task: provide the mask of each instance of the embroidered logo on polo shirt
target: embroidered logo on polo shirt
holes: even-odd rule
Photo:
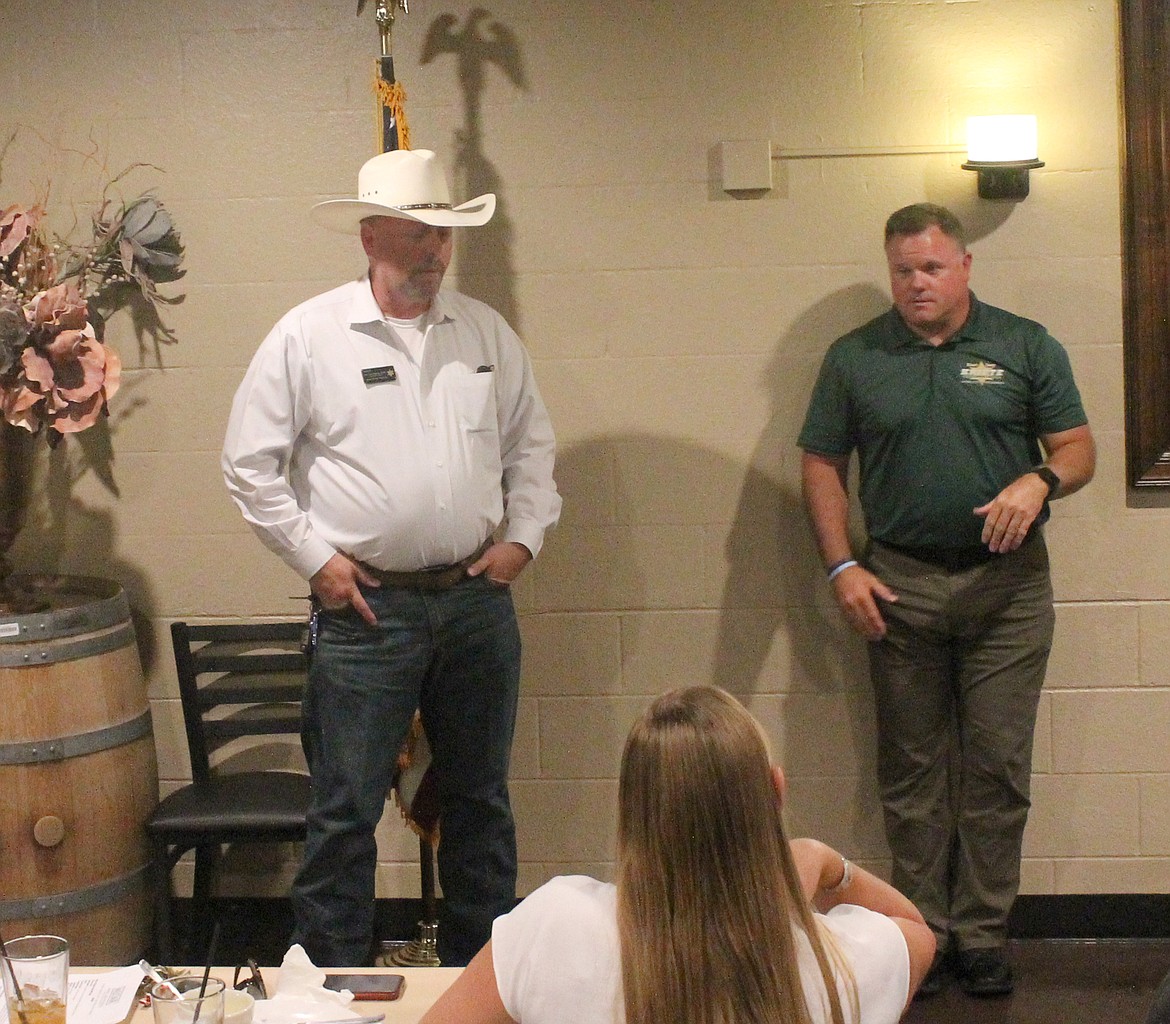
[[[959,371],[962,382],[982,385],[1001,384],[1006,372],[999,366],[993,363],[985,361],[969,363]]]

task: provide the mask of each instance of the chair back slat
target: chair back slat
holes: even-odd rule
[[[299,649],[304,624],[293,622],[259,622],[197,625],[181,622],[172,623],[171,632],[194,783],[206,783],[211,777],[211,753],[230,740],[301,732],[301,702],[307,676],[307,659]]]
[[[252,736],[267,736],[283,734],[299,734],[301,725],[301,710],[299,704],[269,704],[253,706],[228,717],[204,720],[204,729],[211,746],[216,747],[229,740]]]
[[[252,651],[241,653],[215,653],[209,654],[204,650],[194,652],[193,656],[199,673],[234,672],[273,673],[303,671],[305,666],[305,656],[300,650],[292,651],[280,651],[272,649],[258,648]]]
[[[183,624],[192,640],[204,642],[220,641],[234,643],[253,643],[257,641],[299,641],[305,629],[303,621],[259,622],[216,624]]]
[[[302,666],[299,672],[290,671],[254,674],[227,673],[201,686],[199,696],[200,706],[205,710],[218,706],[226,705],[283,702],[300,702],[305,684],[305,671],[302,658]]]

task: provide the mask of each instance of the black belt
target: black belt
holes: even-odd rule
[[[468,578],[466,569],[479,559],[492,543],[490,537],[473,553],[457,563],[414,571],[391,571],[378,569],[363,562],[358,563],[362,568],[385,586],[433,591],[449,590]]]
[[[985,545],[977,545],[953,547],[926,545],[922,546],[899,545],[880,540],[874,540],[877,544],[917,560],[940,567],[949,572],[957,572],[964,571],[989,562],[1011,552],[997,553],[993,552]],[[1040,531],[1035,529],[1030,531],[1021,544],[1021,548],[1029,543]]]

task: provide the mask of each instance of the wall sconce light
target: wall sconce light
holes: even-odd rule
[[[1034,115],[969,116],[967,123],[968,161],[961,167],[977,172],[979,197],[987,199],[1021,200],[1029,195],[1029,169],[1045,166],[1043,162],[1037,159],[1037,121]]]

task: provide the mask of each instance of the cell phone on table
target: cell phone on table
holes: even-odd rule
[[[353,994],[355,1000],[390,1001],[398,999],[402,992],[405,984],[405,978],[402,974],[370,973],[326,973],[324,987],[335,991],[348,990]]]

